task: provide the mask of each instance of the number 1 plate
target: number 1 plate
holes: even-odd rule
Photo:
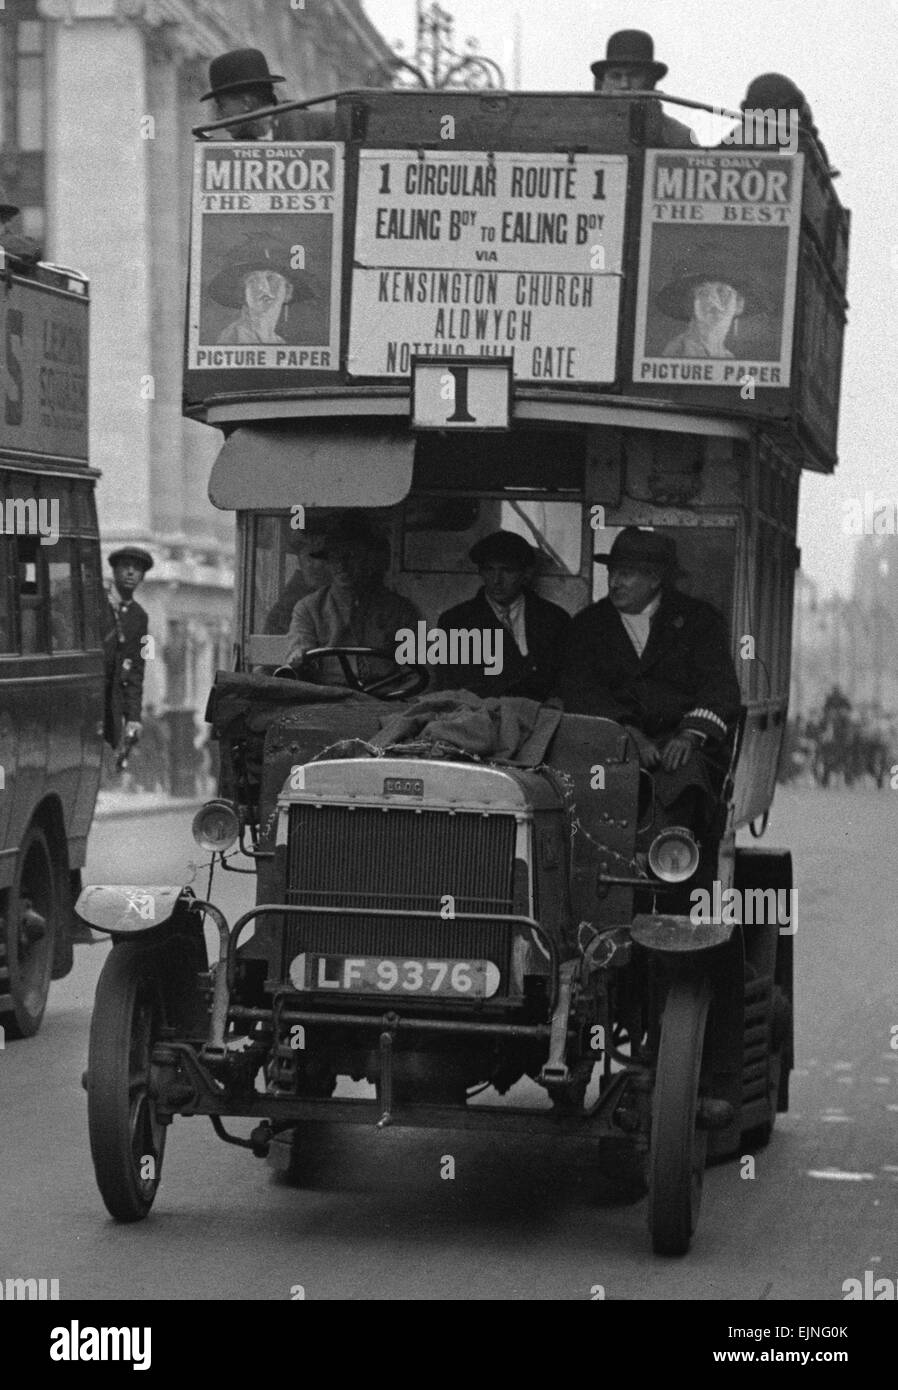
[[[500,981],[499,968],[491,961],[390,957],[357,957],[303,953],[292,960],[289,973],[294,989],[415,997],[490,998],[497,992]]]

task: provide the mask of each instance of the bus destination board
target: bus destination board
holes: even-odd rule
[[[610,383],[615,376],[627,170],[627,158],[617,155],[366,149],[360,152],[348,371],[354,377],[408,376],[413,355],[513,356],[515,380],[548,383]]]

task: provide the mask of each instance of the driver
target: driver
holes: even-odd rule
[[[332,572],[331,582],[301,599],[294,605],[289,628],[286,663],[299,669],[309,651],[321,647],[366,647],[395,650],[398,630],[415,627],[422,617],[413,603],[384,586],[384,577],[390,565],[390,542],[363,515],[346,513],[332,525],[319,549],[310,552],[309,558],[326,560]],[[343,685],[347,683],[336,657],[323,658],[306,677],[327,685]],[[354,661],[361,681],[379,680],[393,673],[395,665],[390,661],[362,657]]]

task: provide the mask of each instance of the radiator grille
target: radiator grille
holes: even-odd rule
[[[377,908],[437,912],[445,895],[453,896],[456,913],[510,914],[514,911],[513,884],[516,822],[513,816],[369,807],[298,805],[289,808],[285,902],[313,906]],[[300,950],[365,955],[422,955],[493,960],[506,978],[511,935],[509,927],[438,919],[353,917],[310,914],[302,918],[286,917],[284,969]]]

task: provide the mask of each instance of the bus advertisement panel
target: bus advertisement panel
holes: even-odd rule
[[[266,145],[254,142],[233,144],[209,143],[196,149],[188,342],[188,371],[283,372],[335,370],[339,364],[340,284],[343,184],[343,146],[336,143]]]
[[[70,283],[81,288],[75,293],[62,292],[15,277],[0,301],[0,343],[4,344],[3,401],[0,410],[0,447],[11,453],[86,461],[88,456],[88,307],[85,282],[79,278]]]
[[[354,377],[408,376],[412,355],[514,356],[514,377],[521,382],[611,383],[615,378],[627,164],[625,156],[587,154],[430,151],[367,148],[360,153],[348,371]]]
[[[654,150],[646,153],[633,378],[639,384],[698,387],[719,386],[744,388],[750,378],[757,387],[789,388],[800,224],[803,156],[765,153],[728,154]]]

